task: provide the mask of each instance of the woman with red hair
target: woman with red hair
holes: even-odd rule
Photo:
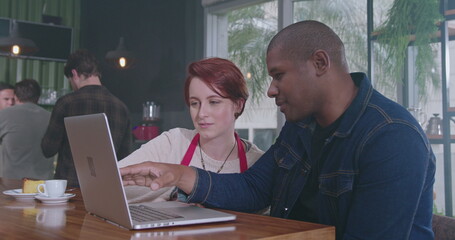
[[[231,61],[221,58],[209,58],[191,63],[188,67],[184,90],[185,102],[189,108],[192,121],[195,129],[191,130],[182,128],[175,128],[165,132],[143,145],[130,155],[119,162],[119,168],[147,161],[173,163],[196,167],[218,173],[240,173],[251,167],[263,153],[256,145],[239,137],[235,131],[235,121],[243,113],[248,96],[247,85],[241,72]],[[125,188],[129,202],[156,201],[163,201],[175,199],[176,195],[172,188],[165,188],[158,191],[151,191],[149,187],[129,186]]]

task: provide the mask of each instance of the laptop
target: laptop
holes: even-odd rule
[[[175,201],[128,204],[117,163],[117,160],[107,118],[104,113],[66,117],[64,121],[73,158],[86,211],[93,215],[100,217],[111,223],[130,229],[143,229],[183,225],[217,222],[235,220],[235,215]]]

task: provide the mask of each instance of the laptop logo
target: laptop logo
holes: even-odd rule
[[[94,164],[93,159],[92,157],[88,156],[87,155],[87,160],[89,167],[91,176],[96,177],[96,173]]]

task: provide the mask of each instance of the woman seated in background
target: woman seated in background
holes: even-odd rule
[[[254,164],[263,153],[257,146],[246,140],[240,139],[235,131],[235,121],[243,113],[248,96],[248,92],[245,80],[239,69],[231,62],[225,59],[217,58],[210,58],[191,63],[188,68],[184,91],[186,103],[189,107],[191,116],[195,129],[191,130],[182,128],[175,128],[165,132],[141,146],[140,148],[119,162],[119,168],[147,161],[181,164],[192,166],[218,173],[238,173],[243,172]],[[129,186],[125,188],[129,202],[160,201],[175,200],[176,192],[171,188],[165,188],[158,191],[153,191],[146,187],[134,186]]]

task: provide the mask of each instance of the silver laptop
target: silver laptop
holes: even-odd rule
[[[107,118],[104,113],[67,117],[64,120],[69,142],[86,210],[90,213],[117,225],[130,229],[142,229],[181,225],[195,224],[236,220],[235,215],[174,201],[151,203],[128,204],[117,164],[117,160]]]

